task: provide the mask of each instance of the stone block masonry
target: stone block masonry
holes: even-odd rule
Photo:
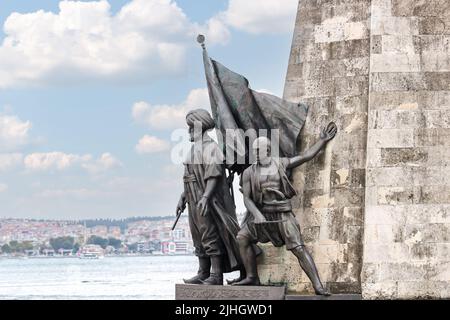
[[[363,238],[363,217],[365,193],[365,178],[370,55],[370,1],[316,1],[308,0],[299,2],[298,14],[286,83],[284,97],[289,100],[306,102],[310,106],[308,117],[300,139],[299,148],[302,152],[318,140],[321,128],[331,121],[335,121],[340,130],[337,136],[328,146],[325,152],[293,173],[294,186],[300,194],[295,203],[295,213],[301,225],[304,239],[316,262],[321,278],[333,293],[357,293],[361,291],[360,275],[362,266]],[[283,253],[283,259],[288,261],[282,269],[284,277],[288,282],[288,291],[299,293],[313,293],[310,283],[290,253]],[[274,275],[281,268],[272,262],[276,259],[269,259],[262,266],[273,282]]]
[[[340,129],[338,135],[318,158],[293,172],[293,182],[300,196],[294,200],[295,213],[301,225],[304,239],[316,262],[322,279],[333,293],[362,293],[364,299],[391,298],[450,298],[450,17],[450,1],[444,0],[300,0],[283,98],[309,104],[310,111],[299,141],[299,150],[305,150],[318,139],[320,129],[330,121],[335,121]],[[259,260],[261,279],[266,284],[287,283],[289,293],[313,294],[311,285],[292,255],[283,249],[264,245],[265,254]]]
[[[439,298],[450,297],[450,132],[450,29],[450,1],[396,0],[372,0],[370,74],[368,128],[364,246],[364,258],[362,274],[362,292],[364,298]]]

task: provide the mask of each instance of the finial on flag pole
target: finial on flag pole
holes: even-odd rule
[[[200,33],[197,37],[197,41],[202,47],[203,49],[207,48],[205,46],[205,36],[201,34]]]

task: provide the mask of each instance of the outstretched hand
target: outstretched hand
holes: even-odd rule
[[[322,131],[320,135],[320,138],[325,141],[327,142],[333,139],[335,136],[337,132],[337,127],[335,123],[334,122],[330,122]]]

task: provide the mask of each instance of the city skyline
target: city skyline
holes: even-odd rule
[[[91,236],[95,236],[105,239],[118,239],[125,245],[140,243],[159,241],[158,242],[179,240],[192,242],[190,232],[189,225],[187,217],[181,217],[174,231],[172,228],[173,219],[169,217],[160,217],[149,220],[150,218],[141,217],[125,221],[120,225],[108,224],[103,221],[91,221],[88,227],[84,221],[50,220],[24,219],[0,219],[0,247],[13,241],[21,243],[31,242],[34,247],[45,246],[49,246],[52,239],[64,237],[69,237],[73,238],[75,243],[85,244]]]
[[[265,0],[173,1],[169,0],[35,1],[3,2],[0,17],[0,148],[0,217],[63,219],[112,218],[132,216],[172,215],[182,189],[182,165],[171,163],[171,150],[176,142],[171,140],[173,130],[185,129],[184,115],[189,109],[201,107],[210,110],[200,48],[195,39],[198,33],[205,34],[210,56],[246,76],[254,89],[282,95],[294,25],[297,0]],[[235,179],[237,211],[245,211]]]

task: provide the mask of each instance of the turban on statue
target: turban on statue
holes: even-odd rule
[[[215,126],[214,120],[212,118],[209,112],[203,109],[197,109],[195,110],[189,111],[186,116],[186,121],[188,125],[188,126],[193,127],[195,123],[196,122],[200,122],[202,126],[202,130],[209,130],[214,128]]]

